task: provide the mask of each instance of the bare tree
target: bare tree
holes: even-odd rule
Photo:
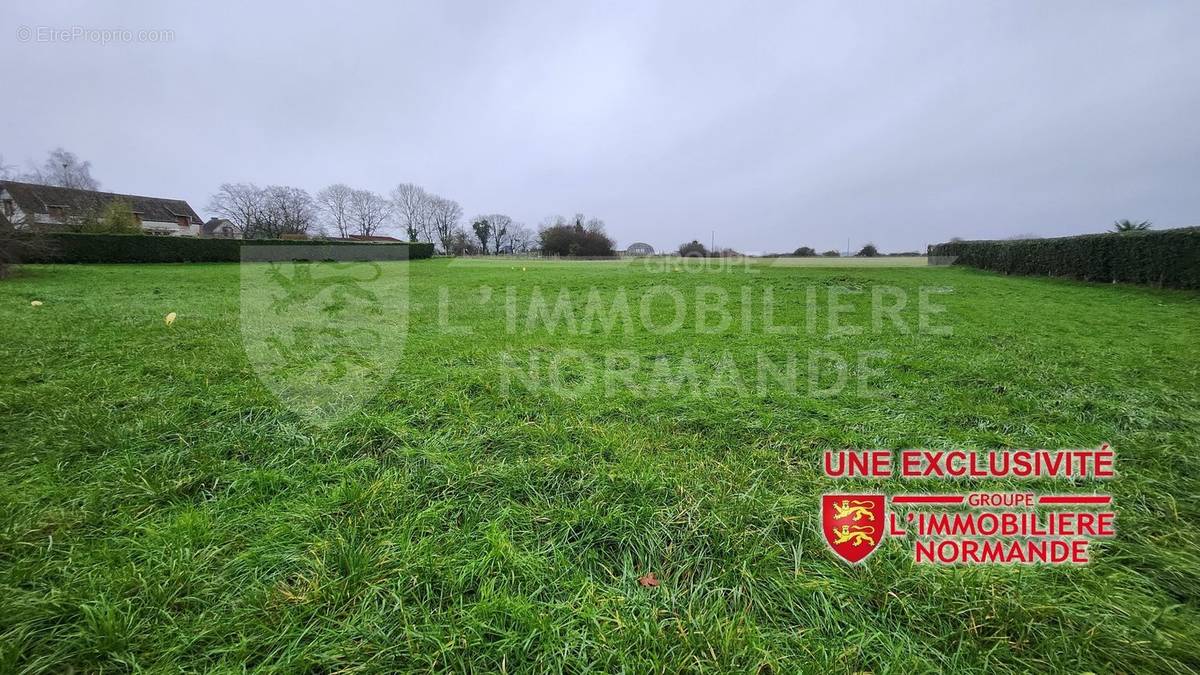
[[[455,201],[441,197],[433,196],[431,202],[430,215],[431,227],[435,242],[439,243],[443,252],[450,253],[453,236],[463,212],[461,206]]]
[[[464,228],[460,226],[455,226],[449,237],[445,253],[457,256],[478,254],[481,250]]]
[[[481,253],[497,255],[505,248],[507,244],[511,244],[510,237],[514,227],[512,219],[508,216],[501,214],[488,214],[476,216],[471,222],[471,227],[480,243]]]
[[[510,217],[502,214],[487,214],[474,217],[472,221],[472,228],[481,244],[483,253],[499,254],[509,240],[509,234],[514,222]],[[492,244],[490,250],[488,244],[489,240]]]
[[[400,224],[405,230],[409,241],[431,240],[430,231],[431,200],[432,196],[422,188],[412,183],[404,183],[397,186],[392,193],[392,202],[394,206],[394,212]]]
[[[391,213],[391,203],[375,192],[367,190],[353,190],[350,197],[349,211],[350,221],[358,234],[369,236],[374,235],[385,223]]]
[[[304,189],[288,186],[267,186],[267,191],[268,219],[280,236],[287,234],[306,234],[310,228],[315,227],[316,215],[315,208],[310,195]]]
[[[27,181],[47,185],[88,190],[98,190],[101,184],[90,175],[91,161],[80,161],[75,154],[60,147],[51,151],[41,168],[33,167],[23,178]]]
[[[254,214],[244,232],[246,238],[280,238],[286,235],[305,235],[316,223],[316,209],[312,199],[304,189],[287,186],[268,186],[260,191],[261,201],[258,212]]]
[[[242,232],[246,238],[250,238],[256,234],[257,224],[266,209],[266,191],[251,183],[226,183],[221,185],[217,193],[210,198],[208,210],[229,221]]]
[[[351,206],[354,190],[345,184],[339,183],[325,187],[317,193],[314,202],[323,219],[325,224],[333,228],[341,238],[347,238],[351,231]]]
[[[510,217],[502,214],[491,214],[487,217],[492,226],[493,253],[498,255],[504,247],[509,241],[509,235],[513,222]]]
[[[603,220],[595,217],[589,218],[585,221],[583,214],[576,213],[575,218],[575,223],[582,224],[589,233],[598,234],[605,234],[605,224]]]
[[[0,155],[0,180],[7,180],[14,179],[16,175],[16,168],[13,166],[5,163],[3,155]]]
[[[538,244],[537,234],[530,228],[521,223],[514,223],[509,232],[509,240],[513,253],[526,253],[536,249]]]

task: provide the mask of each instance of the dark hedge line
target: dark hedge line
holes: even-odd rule
[[[315,257],[326,255],[319,247],[333,247],[356,246],[361,251],[370,251],[372,259],[421,259],[433,256],[433,245],[428,243],[372,243],[323,241],[208,239],[142,235],[67,233],[47,233],[40,236],[41,240],[33,252],[23,256],[22,262],[31,263],[166,263],[189,262],[238,262],[242,260],[242,246],[253,246],[255,251],[262,251],[261,247],[292,246],[283,257],[298,259],[308,257],[297,255],[294,247],[312,250]]]
[[[965,265],[1012,274],[1061,276],[1096,282],[1123,282],[1192,289],[1200,288],[1200,227],[1099,234],[1055,238],[1000,241],[962,241],[937,244],[929,246],[929,255],[936,257],[957,257],[953,264]]]

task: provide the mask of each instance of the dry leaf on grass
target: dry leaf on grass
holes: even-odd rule
[[[653,571],[642,576],[638,580],[639,584],[644,587],[658,587],[660,583]]]

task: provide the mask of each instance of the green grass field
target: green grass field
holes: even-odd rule
[[[403,332],[393,311],[370,316],[389,341],[377,357],[391,364],[358,409],[339,419],[315,419],[280,401],[244,345],[239,265],[36,266],[0,283],[0,672],[264,670],[330,672],[417,670],[455,671],[795,672],[1046,671],[1192,672],[1200,665],[1200,296],[1194,293],[1002,276],[958,268],[743,265],[703,270],[638,264],[431,260],[389,264],[373,291],[406,295]],[[822,541],[817,511],[821,493],[837,489],[914,490],[901,481],[833,483],[820,470],[824,448],[1093,448],[1106,441],[1116,447],[1118,479],[1064,489],[1112,492],[1119,513],[1117,538],[1094,548],[1094,562],[1084,567],[914,566],[910,544],[888,541],[862,566],[836,561]],[[528,322],[539,295],[553,305],[561,295],[581,317],[590,294],[611,306],[622,294],[632,305],[632,326]],[[727,330],[700,330],[691,315],[667,332],[674,291],[690,306],[701,291],[751,298],[748,323],[739,308]],[[798,357],[799,384],[754,379],[760,356],[779,364]],[[876,322],[871,309],[874,288],[900,289],[907,308]],[[809,370],[813,352],[841,358],[847,368]],[[922,286],[937,306],[922,329],[918,306]],[[692,359],[695,382],[659,377]],[[323,360],[319,341],[294,363],[298,371]],[[836,332],[829,328],[829,290],[841,305]],[[643,317],[636,299],[657,292]],[[657,588],[638,584],[648,572],[662,581]],[[528,365],[557,364],[549,376]],[[963,483],[958,489],[1016,485]]]

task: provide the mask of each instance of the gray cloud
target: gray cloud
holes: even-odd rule
[[[73,3],[24,2],[3,12],[0,42],[5,100],[0,151],[9,163],[25,163],[59,144],[90,160],[105,189],[187,198],[201,212],[218,184],[229,181],[293,184],[314,191],[334,181],[385,192],[408,180],[458,200],[468,214],[502,211],[533,225],[549,214],[581,211],[604,218],[621,245],[640,239],[662,247],[715,233],[718,243],[749,251],[839,248],[872,240],[885,250],[917,249],[948,238],[1096,232],[1118,217],[1153,220],[1160,227],[1200,224],[1200,40],[1200,3],[1180,2],[829,3],[815,8],[788,3],[381,3],[347,8],[330,3]],[[21,27],[75,28],[173,29],[168,42],[22,41]]]

